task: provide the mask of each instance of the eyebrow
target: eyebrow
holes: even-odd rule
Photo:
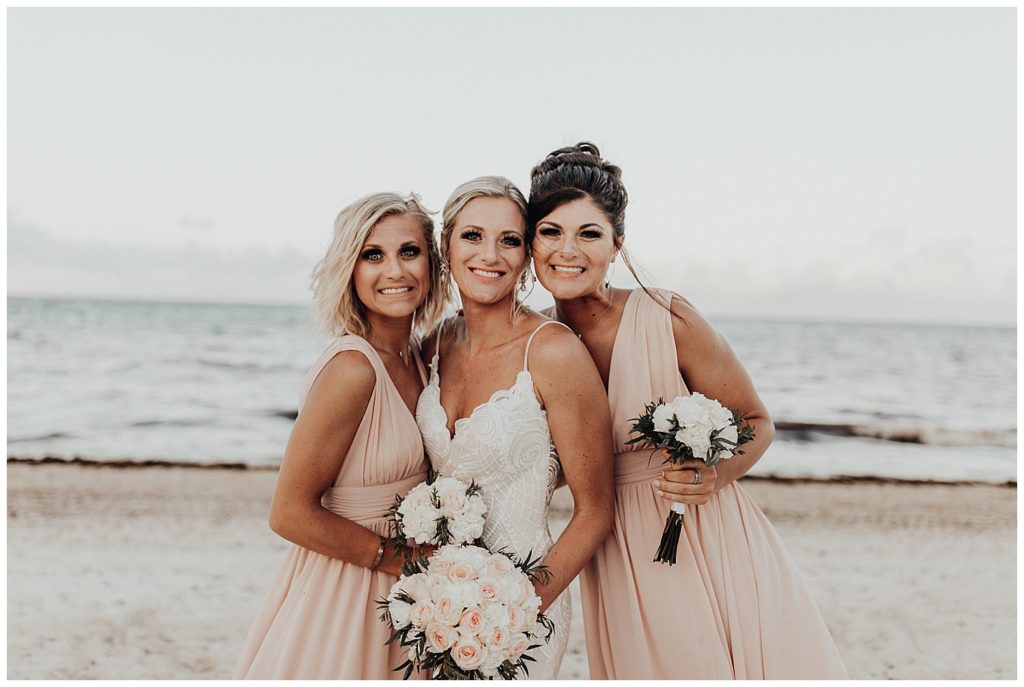
[[[582,229],[590,227],[595,227],[604,230],[606,228],[599,224],[595,223],[585,223],[587,224],[580,225],[579,229]],[[542,221],[538,224],[547,224],[559,229],[563,229],[565,228],[555,222],[547,220]]]
[[[422,243],[413,239],[412,241],[407,241],[401,244],[399,248],[404,248],[410,246],[415,246],[422,247]],[[363,245],[362,250],[372,249],[383,250],[383,248],[376,244],[367,243]]]
[[[462,227],[462,230],[469,229],[475,229],[479,231],[486,231],[486,229],[477,225],[467,224]],[[521,232],[517,230],[507,229],[497,230],[503,233],[507,233],[514,234],[519,236],[523,236],[525,232]]]

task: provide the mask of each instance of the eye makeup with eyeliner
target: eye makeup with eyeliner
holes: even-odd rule
[[[422,254],[423,250],[422,246],[416,243],[411,242],[402,245],[399,250],[399,255],[404,258],[414,258]],[[360,256],[364,260],[375,262],[383,259],[384,255],[383,251],[377,246],[366,246]]]

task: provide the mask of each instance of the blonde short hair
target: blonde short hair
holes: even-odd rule
[[[441,285],[440,260],[434,236],[434,224],[429,211],[422,205],[418,196],[412,193],[407,196],[386,192],[371,194],[357,200],[340,211],[334,223],[333,238],[324,258],[315,267],[312,277],[314,308],[320,331],[327,336],[340,336],[347,333],[365,337],[368,330],[365,307],[356,295],[353,274],[361,250],[372,230],[383,218],[394,215],[407,215],[419,221],[426,242],[429,267],[429,290],[427,298],[414,314],[413,327],[419,334],[435,328],[448,301]]]

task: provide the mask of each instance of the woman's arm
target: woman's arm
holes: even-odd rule
[[[340,560],[369,568],[377,557],[380,538],[376,533],[323,507],[320,498],[335,480],[364,415],[376,381],[375,371],[366,357],[357,351],[344,351],[332,358],[315,380],[293,428],[280,470],[271,508],[270,526],[275,533],[303,547]],[[389,548],[376,568],[396,575],[400,574],[401,561]]]
[[[755,438],[742,446],[743,454],[718,462],[714,467],[705,467],[698,461],[686,462],[683,469],[672,469],[667,471],[659,486],[669,500],[699,505],[705,503],[720,488],[744,475],[760,458],[773,440],[775,432],[774,425],[747,372],[727,342],[700,314],[692,305],[680,296],[673,294],[671,308],[674,315],[672,322],[679,369],[689,391],[697,391],[729,408],[739,409],[747,422],[754,428]],[[695,468],[700,470],[703,484],[693,485]]]
[[[542,610],[547,608],[577,575],[610,532],[614,517],[614,494],[612,460],[613,448],[610,412],[606,393],[599,374],[585,347],[572,333],[560,326],[548,326],[537,333],[530,354],[530,367],[537,390],[545,407],[552,438],[557,450],[565,478],[574,500],[574,510],[571,520],[543,561],[551,574],[545,583],[537,585]]]

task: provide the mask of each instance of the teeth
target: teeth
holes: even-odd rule
[[[472,272],[481,276],[488,278],[495,279],[501,276],[501,272],[493,272],[476,269],[473,269]]]
[[[582,267],[569,267],[553,265],[552,268],[554,271],[559,272],[575,274],[580,274],[584,271]]]
[[[396,287],[394,288],[388,288],[381,290],[381,293],[385,295],[394,295],[408,292],[413,289],[410,287]]]

